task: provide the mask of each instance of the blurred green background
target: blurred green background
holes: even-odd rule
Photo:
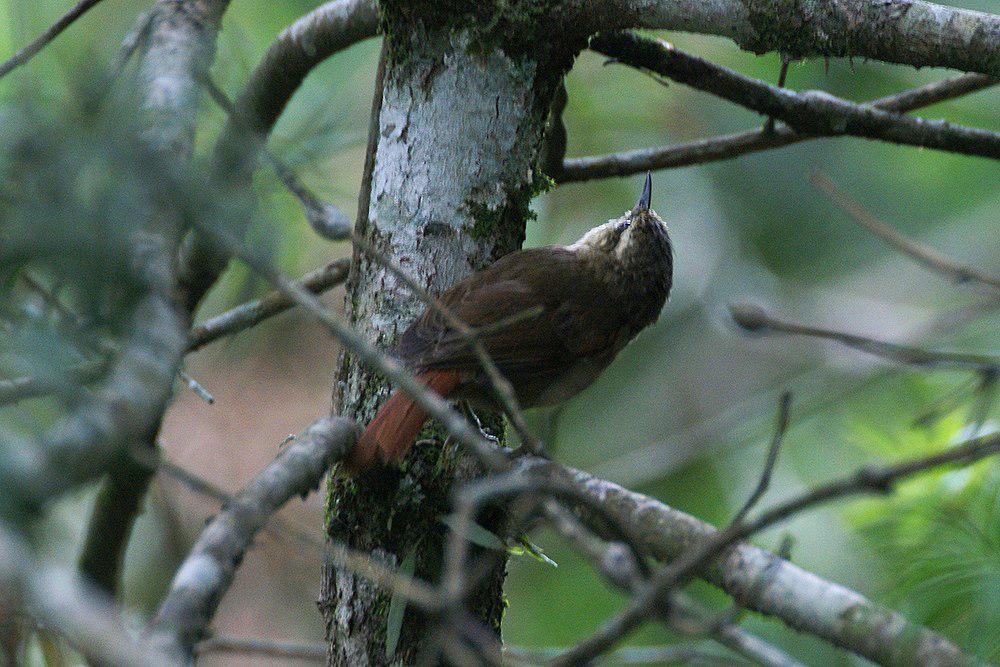
[[[761,471],[780,393],[793,391],[792,421],[767,503],[862,465],[940,450],[980,429],[995,429],[997,412],[969,373],[904,369],[834,345],[784,337],[746,338],[728,322],[727,304],[752,300],[784,318],[940,349],[999,353],[995,310],[955,324],[947,316],[985,298],[974,286],[956,286],[893,251],[856,226],[809,183],[810,171],[821,170],[884,221],[944,253],[996,274],[1000,270],[1000,167],[996,162],[855,139],[818,140],[731,161],[654,173],[654,206],[670,224],[676,255],[675,290],[658,324],[641,334],[597,383],[562,409],[530,415],[561,460],[642,491],[713,523],[725,523],[751,491]],[[885,602],[988,659],[1000,661],[1000,467],[993,461],[964,470],[927,475],[903,485],[892,498],[850,502],[815,510],[755,539],[762,546],[775,549],[786,533],[794,537],[791,560],[809,570]],[[235,491],[272,457],[282,439],[327,410],[337,345],[305,319],[290,313],[188,359],[188,370],[217,397],[210,407],[180,389],[163,440],[167,457]],[[584,52],[567,79],[569,155],[586,155],[662,144],[757,127],[762,118],[681,85],[661,86],[646,76]],[[320,194],[354,214],[378,45],[374,39],[335,56],[312,73],[280,121],[270,145]],[[536,540],[559,565],[555,569],[526,557],[511,560],[504,640],[518,646],[563,646],[592,631],[623,602],[554,536],[543,532]],[[221,634],[320,640],[323,626],[314,605],[320,576],[317,562],[265,537],[240,573],[215,625]],[[145,3],[105,0],[31,63],[0,81],[1,118],[10,118],[28,98],[53,115],[73,105],[80,75],[106,64]],[[180,557],[214,507],[168,480],[160,480],[129,553],[126,594],[138,617],[152,610]],[[260,169],[254,186],[258,202],[250,237],[287,272],[296,276],[348,251],[317,238],[272,172]],[[642,180],[638,176],[562,186],[533,202],[539,218],[529,224],[527,245],[565,242],[633,205]],[[232,96],[237,93],[274,35],[317,2],[236,0],[225,19],[213,75]],[[792,89],[820,88],[853,100],[872,99],[949,74],[862,61],[793,62],[786,83]],[[0,54],[13,53],[66,10],[69,2],[4,0],[0,2]],[[776,82],[779,58],[746,54],[724,39],[665,33],[677,46],[754,77]],[[771,620],[748,614],[744,625],[811,665],[861,663]],[[37,533],[50,553],[72,560],[92,493],[61,502]],[[1000,132],[1000,91],[993,89],[918,112]],[[200,312],[210,316],[263,290],[242,267],[234,267]],[[42,400],[0,410],[0,424],[30,431],[51,420],[57,407]],[[198,154],[208,153],[224,118],[206,99],[199,129]],[[288,514],[319,535],[322,509],[316,496]],[[636,645],[674,641],[657,625],[635,635]],[[0,374],[23,370],[15,352],[0,356]],[[721,610],[726,600],[705,586],[692,589]],[[997,12],[994,1],[950,3]],[[247,664],[213,655],[205,663]],[[339,309],[343,293],[334,291],[326,300]]]

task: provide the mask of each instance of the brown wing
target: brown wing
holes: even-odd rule
[[[612,296],[605,285],[594,279],[590,271],[581,269],[576,253],[563,247],[546,247],[515,252],[455,285],[442,296],[442,302],[470,327],[486,331],[480,336],[484,346],[501,371],[509,377],[527,378],[557,375],[582,357],[598,355],[620,345],[623,323],[592,315],[616,310],[605,307]],[[443,316],[430,309],[401,336],[398,349],[403,360],[416,369],[447,368],[459,370],[476,370],[481,366],[462,335],[448,326]],[[540,306],[540,315],[519,322],[515,317]],[[510,324],[495,326],[513,318]]]

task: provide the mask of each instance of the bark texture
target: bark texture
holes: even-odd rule
[[[434,294],[521,246],[530,198],[545,180],[535,168],[547,113],[555,88],[583,40],[538,40],[561,48],[530,45],[532,34],[512,29],[514,25],[544,25],[537,19],[545,2],[486,3],[469,10],[448,2],[384,3],[382,7],[384,30],[389,41],[369,208],[356,229],[377,250],[393,258]],[[467,455],[444,445],[432,423],[400,469],[356,479],[333,476],[328,503],[328,529],[330,538],[370,552],[393,567],[414,553],[416,575],[435,581],[440,573],[446,528],[439,519],[450,511],[450,492],[455,482],[475,475],[478,467]],[[320,604],[328,629],[330,665],[413,663],[430,626],[413,610],[406,611],[397,649],[389,656],[385,644],[389,597],[347,571],[330,567],[325,574]],[[348,286],[347,307],[352,322],[368,339],[386,350],[424,307],[390,271],[367,258],[356,256]],[[384,380],[361,367],[350,354],[343,354],[334,394],[334,411],[365,424],[390,391]],[[506,563],[501,562],[470,602],[470,610],[498,633],[503,607],[501,592]],[[478,415],[491,431],[503,430],[498,415]],[[478,518],[487,525],[499,523],[497,516]]]

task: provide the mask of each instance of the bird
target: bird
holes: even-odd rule
[[[652,179],[648,171],[641,195],[633,209],[594,228],[570,245],[553,245],[515,251],[453,285],[439,299],[444,308],[475,331],[485,351],[510,384],[520,406],[527,408],[558,405],[590,386],[619,353],[643,329],[656,321],[669,295],[673,278],[673,251],[667,225],[651,207]],[[468,332],[455,329],[440,310],[428,309],[407,328],[398,340],[394,353],[425,387],[450,400],[464,400],[473,406],[502,412],[490,381],[469,341]],[[401,389],[393,393],[361,435],[346,461],[346,470],[353,473],[402,461],[429,415]]]

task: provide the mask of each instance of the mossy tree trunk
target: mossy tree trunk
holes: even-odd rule
[[[536,169],[548,109],[557,86],[582,42],[570,39],[556,40],[545,22],[546,2],[474,3],[383,1],[383,24],[388,43],[378,137],[367,220],[360,221],[358,233],[436,293],[520,246],[529,214],[528,201],[546,179]],[[450,511],[450,494],[455,482],[476,475],[476,466],[466,453],[447,448],[430,423],[417,446],[398,471],[357,479],[331,478],[327,525],[330,538],[350,544],[397,566],[413,553],[416,575],[434,581],[438,578],[447,530],[439,519]],[[329,568],[324,577],[320,606],[327,623],[331,665],[413,663],[430,628],[428,620],[409,607],[395,654],[387,655],[385,640],[390,596],[345,570]],[[367,338],[386,350],[424,307],[386,268],[356,254],[346,300],[350,320]],[[343,354],[334,391],[334,411],[367,423],[390,390],[385,381]],[[499,634],[505,563],[500,563],[471,602],[472,612]],[[479,415],[487,425],[503,424],[498,415]]]

